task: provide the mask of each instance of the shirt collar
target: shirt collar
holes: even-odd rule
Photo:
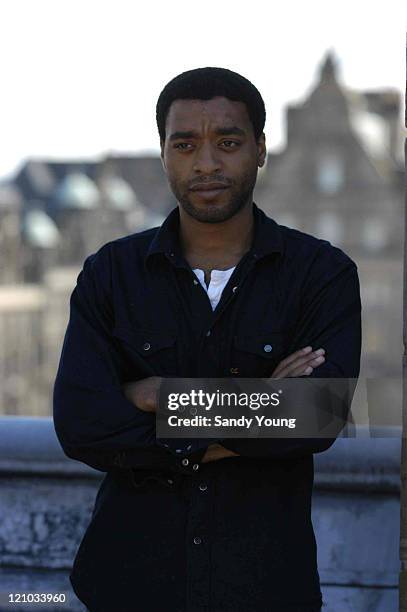
[[[273,219],[269,217],[253,202],[254,228],[254,236],[251,250],[254,256],[258,259],[273,253],[281,253],[283,250],[283,238],[280,227]],[[179,239],[179,226],[180,220],[178,207],[175,207],[169,214],[157,231],[149,247],[145,257],[145,263],[154,255],[162,254],[172,258],[177,259],[182,255]]]

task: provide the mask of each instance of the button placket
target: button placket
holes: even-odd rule
[[[211,555],[210,537],[211,529],[211,511],[213,500],[213,488],[203,481],[197,481],[192,477],[190,484],[190,509],[187,521],[187,554],[187,567],[189,587],[187,591],[187,609],[195,609],[198,601],[204,610],[209,609],[211,596],[211,573],[210,569]],[[193,470],[195,465],[199,468],[199,464],[193,464]]]
[[[241,287],[248,275],[254,263],[255,259],[251,259],[245,261],[242,265],[240,273],[235,279],[236,285],[233,286],[224,301],[223,295],[226,295],[226,293],[222,294],[222,296],[218,306],[215,312],[214,320],[211,322],[213,327],[220,317],[228,307],[233,299],[236,299],[236,296],[239,295]],[[229,283],[231,278],[236,271],[236,269],[232,274],[228,282]],[[239,262],[238,266],[239,268],[242,262]],[[244,260],[246,257],[244,255]]]

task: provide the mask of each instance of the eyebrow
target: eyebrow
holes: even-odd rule
[[[229,127],[220,127],[215,129],[215,133],[220,136],[232,136],[230,135],[246,136],[245,131],[240,128],[236,126],[231,126]],[[199,136],[198,132],[191,130],[189,131],[177,131],[171,134],[169,138],[170,141],[186,138],[198,138]]]

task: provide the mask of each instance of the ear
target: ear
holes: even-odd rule
[[[257,141],[258,161],[258,166],[261,167],[264,165],[266,157],[266,148],[265,135],[263,132],[258,139]]]

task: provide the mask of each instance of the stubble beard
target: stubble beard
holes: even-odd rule
[[[252,196],[257,177],[257,168],[255,173],[252,172],[243,178],[238,188],[233,183],[228,190],[229,196],[229,200],[220,204],[210,202],[201,207],[195,205],[190,201],[189,192],[178,189],[177,185],[170,181],[171,188],[179,204],[187,214],[199,222],[208,223],[217,223],[226,221],[234,216],[247,204],[252,202]]]

